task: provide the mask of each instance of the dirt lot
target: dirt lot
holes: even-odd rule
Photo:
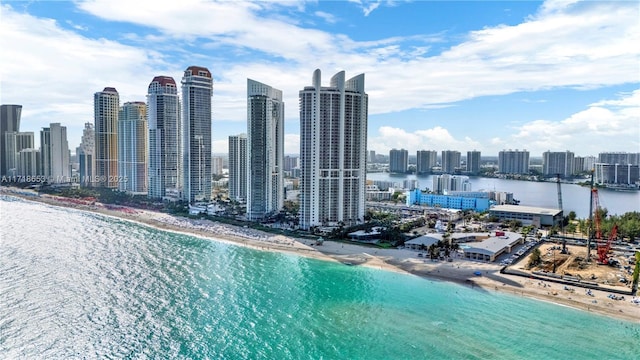
[[[542,271],[553,272],[555,261],[555,273],[558,275],[564,275],[573,276],[579,279],[600,284],[625,288],[630,288],[632,278],[631,274],[634,266],[630,264],[627,257],[620,253],[610,253],[610,258],[618,260],[620,267],[597,264],[597,250],[591,249],[591,262],[586,265],[584,260],[586,256],[586,246],[581,246],[567,245],[568,254],[561,254],[562,245],[545,243],[539,247],[541,252],[542,263],[534,268],[530,269],[526,266],[529,262],[530,255],[512,266],[516,269],[532,271]],[[620,279],[626,279],[627,283],[621,282]]]

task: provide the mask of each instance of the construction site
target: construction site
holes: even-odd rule
[[[599,210],[599,197],[597,188],[591,186],[591,207],[589,221],[590,227],[588,236],[585,240],[568,239],[561,237],[555,237],[553,241],[542,242],[525,256],[509,267],[522,275],[564,283],[578,286],[628,294],[636,294],[640,269],[640,252],[634,247],[621,245],[617,241],[617,224],[612,228],[606,236],[603,234],[601,214]],[[562,210],[562,196],[560,183],[558,180],[558,205]]]

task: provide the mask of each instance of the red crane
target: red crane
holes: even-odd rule
[[[602,239],[601,220],[601,212],[599,207],[598,190],[594,187],[592,190],[592,204],[594,211],[594,218],[595,232],[594,237],[597,243],[598,262],[605,265],[609,264],[608,259],[608,254],[611,247],[612,241],[616,238],[618,226],[614,225],[609,235],[608,239]]]

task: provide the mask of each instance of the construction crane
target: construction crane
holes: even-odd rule
[[[614,225],[607,239],[603,239],[601,221],[602,223],[602,213],[599,206],[598,188],[592,187],[591,192],[592,203],[591,206],[593,213],[593,228],[595,229],[593,238],[596,242],[598,259],[598,263],[607,265],[609,264],[608,255],[612,242],[617,236],[618,226]]]
[[[558,199],[558,207],[560,210],[564,210],[563,209],[562,195],[561,188],[560,173],[556,174],[557,191]]]
[[[612,241],[616,238],[617,234],[617,225],[614,225],[609,236],[607,240],[599,238],[597,240],[597,250],[599,262],[601,264],[608,265],[609,263],[608,254],[611,247]]]

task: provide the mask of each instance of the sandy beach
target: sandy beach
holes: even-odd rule
[[[72,202],[65,198],[46,195],[38,196],[23,190],[0,186],[0,194],[19,197],[23,199],[99,213],[105,215],[136,222],[164,230],[188,234],[210,239],[227,242],[266,251],[279,251],[329,261],[336,261],[355,266],[364,266],[416,275],[429,279],[454,282],[475,288],[479,291],[508,293],[518,296],[523,296],[630,321],[640,323],[640,305],[631,301],[632,297],[628,296],[623,300],[612,300],[607,291],[593,290],[589,296],[583,288],[571,287],[566,290],[564,285],[500,273],[501,265],[459,259],[455,259],[451,262],[435,261],[418,257],[418,252],[405,249],[381,249],[325,240],[322,245],[316,245],[314,240],[296,238],[280,235],[275,235],[252,229],[219,223],[208,220],[195,220],[152,211],[130,208],[104,205],[98,203],[90,205]],[[479,271],[481,276],[473,274]]]

